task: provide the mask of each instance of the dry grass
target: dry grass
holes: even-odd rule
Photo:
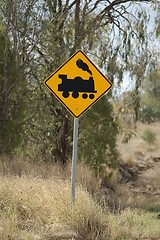
[[[143,212],[145,211],[134,209],[127,209],[120,213],[122,214],[114,215],[109,215],[108,222],[108,226],[111,240],[141,240],[145,239],[148,240],[150,239],[155,240],[159,240],[160,238],[160,225],[159,220],[157,220],[154,214]]]
[[[62,240],[66,239],[71,240],[115,240],[150,239],[154,239],[158,240],[160,235],[159,219],[156,219],[156,214],[147,213],[143,211],[134,209],[126,209],[115,215],[111,213],[106,209],[103,209],[95,203],[91,195],[78,186],[76,190],[76,203],[74,207],[70,204],[70,182],[58,179],[50,179],[27,178],[1,177],[0,182],[0,240]]]
[[[4,176],[9,176],[24,177],[29,176],[27,177],[33,178],[52,179],[56,178],[57,179],[66,180],[66,179],[70,181],[71,175],[71,163],[67,163],[69,164],[63,168],[61,165],[42,162],[38,163],[32,162],[30,161],[26,158],[22,158],[18,156],[15,156],[10,159],[6,157],[1,157],[0,160],[0,174]],[[91,193],[94,194],[97,189],[99,182],[94,173],[90,168],[83,163],[78,163],[76,169],[76,180],[77,184],[82,185],[84,189],[85,189]]]
[[[13,239],[11,240],[51,239],[58,239],[62,233],[62,235],[69,233],[76,236],[77,235],[82,239],[94,240],[97,239],[104,239],[104,235],[106,227],[106,220],[101,208],[96,204],[88,193],[77,186],[76,195],[76,203],[74,209],[71,205],[70,200],[70,182],[56,179],[52,180],[21,178],[11,178],[0,178],[0,240],[6,240]]]
[[[129,185],[125,184],[117,184],[117,186],[115,188],[115,192],[113,192],[107,195],[107,201],[112,208],[114,213],[115,212],[119,211],[120,212],[129,207],[130,208],[134,209],[135,208],[147,211],[148,212],[153,212],[158,215],[158,214],[160,211],[160,191],[154,191],[154,192],[147,189],[145,189],[142,191],[137,187],[131,188]]]
[[[147,156],[148,159],[153,155],[159,155],[160,157],[160,124],[158,121],[157,123],[149,124],[138,123],[137,126],[137,128],[135,134],[126,144],[122,143],[122,138],[123,137],[119,136],[118,143],[118,149],[121,155],[121,161],[125,163],[127,163],[132,166],[133,165],[134,167],[137,163],[137,159],[141,158],[142,157]],[[150,130],[156,133],[156,139],[154,144],[149,144],[141,138],[141,137],[146,129],[152,129]],[[145,159],[146,160],[147,162],[147,159]]]
[[[64,170],[63,166],[46,163],[41,163],[37,164],[29,162],[28,159],[23,159],[15,156],[14,158],[10,159],[3,157],[0,162],[0,171],[1,175],[0,184],[0,240],[33,240],[70,239],[78,239],[81,237],[90,240],[100,239],[96,237],[99,236],[103,239],[103,229],[105,225],[105,232],[106,230],[106,219],[104,219],[101,208],[94,202],[89,193],[94,194],[98,186],[98,181],[93,172],[81,162],[77,166],[76,186],[77,186],[76,192],[77,196],[76,200],[76,204],[74,208],[71,207],[70,198],[71,163],[68,164]],[[74,237],[77,233],[79,237]]]
[[[134,182],[133,180],[131,187],[126,185],[127,184],[121,185],[117,185],[116,192],[116,197],[119,199],[115,201],[117,202],[120,198],[122,207],[123,208],[126,206],[135,207],[143,209],[150,211],[159,212],[160,210],[160,195],[155,193],[160,193],[160,162],[158,162],[160,158],[160,122],[149,124],[138,123],[136,132],[135,136],[127,143],[124,145],[119,137],[119,150],[121,154],[121,158],[122,162],[127,164],[132,167],[134,167],[139,170],[138,179]],[[144,130],[149,129],[155,133],[156,133],[156,139],[154,144],[149,144],[140,137],[146,131]]]

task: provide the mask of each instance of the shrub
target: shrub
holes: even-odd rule
[[[113,110],[113,106],[106,97],[103,97],[98,103],[97,102],[93,108],[84,115],[80,123],[79,149],[79,157],[86,163],[94,169],[97,176],[103,170],[102,165],[107,164],[111,168],[116,168],[118,163],[118,154],[116,146],[117,135],[118,133],[118,128],[116,120],[114,119]]]
[[[153,130],[149,129],[145,129],[142,135],[141,134],[141,138],[149,144],[154,144],[156,139],[156,134]]]

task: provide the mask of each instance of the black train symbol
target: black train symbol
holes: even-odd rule
[[[88,98],[88,95],[90,99],[94,99],[94,93],[98,92],[95,90],[94,81],[94,80],[92,76],[87,80],[82,79],[80,76],[77,76],[73,79],[68,79],[66,74],[59,74],[59,78],[62,79],[62,83],[58,85],[58,91],[64,92],[62,94],[62,95],[64,98],[68,98],[70,94],[70,92],[72,93],[72,97],[74,98],[78,98],[79,97],[79,93],[81,92],[83,93],[82,96],[85,100],[86,99]],[[79,58],[76,62],[76,65],[81,69],[84,71],[87,71],[91,76],[92,74],[92,73],[87,64],[85,63],[80,59]]]

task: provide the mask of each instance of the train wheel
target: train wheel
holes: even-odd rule
[[[62,94],[64,98],[68,98],[69,96],[69,92],[63,92]]]
[[[85,92],[83,95],[82,93],[82,98],[87,99],[88,96]]]
[[[90,99],[94,99],[94,94],[90,94],[89,97]]]
[[[79,93],[77,92],[73,92],[72,95],[73,98],[78,98],[79,97]]]

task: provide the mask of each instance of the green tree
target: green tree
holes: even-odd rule
[[[0,154],[8,154],[12,152],[17,145],[19,145],[21,136],[22,128],[22,121],[24,117],[24,112],[23,110],[24,104],[23,100],[21,96],[21,91],[23,87],[23,82],[18,82],[16,78],[19,76],[20,78],[20,72],[18,76],[17,75],[15,65],[15,60],[14,53],[12,49],[10,40],[6,35],[5,28],[2,26],[0,26],[0,94],[0,150]]]
[[[0,39],[1,37],[0,46],[1,50],[0,55],[0,120],[0,154],[9,153],[11,154],[24,138],[23,129],[26,118],[28,118],[28,112],[26,112],[26,106],[28,99],[26,98],[32,89],[30,87],[30,73],[29,62],[31,65],[31,60],[33,57],[33,50],[36,43],[32,38],[39,37],[38,33],[39,29],[38,26],[38,22],[35,27],[35,24],[37,15],[34,11],[34,5],[37,1],[15,1],[9,0],[5,1],[1,0],[0,3],[0,17],[2,21],[0,28]]]

